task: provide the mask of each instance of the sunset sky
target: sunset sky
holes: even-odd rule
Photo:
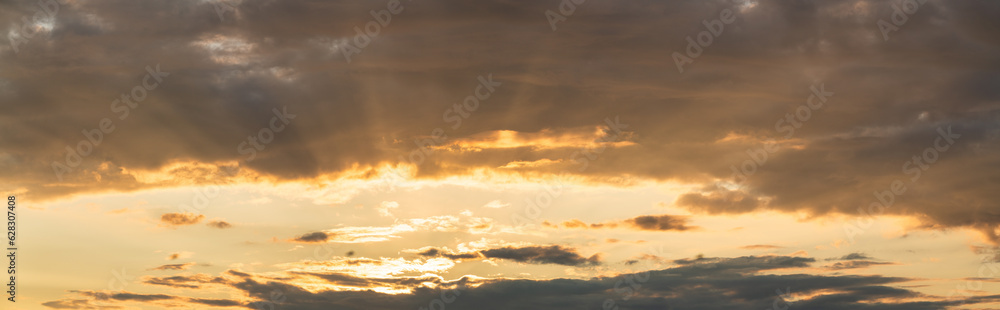
[[[357,0],[16,0],[0,6],[0,191],[17,199],[17,302],[3,301],[3,309],[249,309],[272,310],[383,309],[1000,309],[1000,1],[752,0],[674,1]]]

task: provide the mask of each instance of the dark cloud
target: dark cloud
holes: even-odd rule
[[[656,255],[650,254],[646,253],[648,254],[643,254],[636,256],[622,262],[626,265],[633,265],[643,260],[647,261],[658,262],[666,262],[670,261],[663,257]]]
[[[108,296],[112,299],[122,301],[152,301],[170,299],[175,298],[169,295],[159,294],[146,294],[124,293],[113,293]]]
[[[234,307],[244,305],[241,302],[232,300],[216,299],[193,298],[188,300],[188,302],[192,303],[205,305],[217,307]]]
[[[208,223],[206,224],[210,227],[221,229],[225,229],[233,227],[231,226],[233,225],[225,221],[220,220],[216,220]]]
[[[669,230],[684,231],[693,228],[685,225],[688,220],[684,217],[681,217],[669,215],[657,215],[655,216],[640,216],[626,221],[626,223],[630,224],[634,227],[641,230],[646,230],[665,231]]]
[[[149,269],[150,270],[185,270],[194,265],[196,264],[192,262],[188,263],[178,264],[168,264]]]
[[[851,253],[841,257],[837,258],[831,258],[826,260],[866,260],[871,259],[873,258],[863,253],[857,252],[854,253]]]
[[[215,277],[202,274],[186,276],[151,277],[147,278],[143,280],[143,283],[152,285],[156,285],[181,288],[198,288],[208,284],[225,284],[229,282],[226,279],[221,277]]]
[[[481,258],[482,256],[477,253],[453,253],[443,250],[435,248],[429,248],[417,253],[417,254],[422,256],[437,257],[445,257],[454,260],[472,259]]]
[[[234,270],[229,270],[225,273],[240,277],[250,277],[251,275],[246,273]]]
[[[831,265],[826,266],[826,268],[834,270],[851,269],[865,268],[873,266],[884,265],[895,265],[895,263],[888,262],[884,262],[865,260],[853,260],[849,261],[845,261],[837,262]]]
[[[201,221],[206,217],[202,214],[184,213],[166,213],[161,216],[160,220],[162,225],[171,226],[180,226],[196,224]]]
[[[421,256],[434,257],[445,257],[454,260],[464,260],[486,258],[492,258],[510,260],[523,263],[546,264],[556,264],[570,266],[589,266],[601,264],[600,254],[595,254],[589,257],[581,256],[576,249],[557,245],[549,246],[529,246],[519,247],[509,246],[484,250],[476,252],[456,253],[449,251],[432,247],[420,250],[417,254]]]
[[[580,256],[575,249],[554,245],[550,246],[506,247],[485,250],[478,252],[487,258],[493,258],[506,259],[521,262],[525,262],[545,264],[555,264],[571,266],[583,266],[600,264],[601,260],[599,254],[595,254],[589,257]]]
[[[1000,263],[1000,247],[991,247],[975,246],[971,246],[973,253],[980,255],[985,255],[983,258],[984,261],[989,262]]]
[[[269,278],[263,282],[248,278],[229,280],[224,285],[247,295],[258,303],[279,300],[282,308],[296,310],[329,309],[403,309],[425,307],[433,300],[447,297],[449,308],[516,309],[597,309],[609,302],[635,309],[659,309],[665,307],[695,309],[771,308],[779,297],[774,291],[788,292],[797,297],[793,306],[808,309],[946,309],[960,302],[969,305],[999,301],[1000,296],[983,296],[953,300],[937,296],[925,295],[903,288],[910,279],[895,277],[869,276],[829,276],[788,273],[771,274],[766,271],[794,268],[807,268],[814,260],[810,258],[774,256],[762,257],[749,256],[736,258],[706,258],[667,269],[618,276],[581,279],[528,280],[524,279],[492,279],[443,281],[438,278],[407,277],[387,279],[366,279],[342,274],[298,273],[279,278]],[[292,284],[296,277],[317,277],[333,284],[366,287],[374,285],[410,285],[412,292],[403,294],[384,294],[369,290],[353,290],[312,292]],[[235,305],[237,301],[214,300],[210,302],[178,296],[119,293],[115,300],[146,300],[154,302],[163,299],[223,306]],[[436,289],[419,284],[427,282],[436,284]],[[77,292],[83,296],[92,296],[87,292]],[[65,299],[57,302],[68,303],[73,299]],[[624,283],[624,279],[630,279],[633,285]]]
[[[747,256],[735,258],[710,258],[700,255],[694,258],[673,260],[675,264],[705,268],[732,270],[742,270],[740,269],[754,270],[762,268],[787,268],[806,267],[815,261],[815,259],[806,257],[776,256]]]
[[[292,242],[308,243],[319,243],[327,241],[330,237],[329,233],[321,232],[314,232],[310,233],[291,239]]]
[[[995,16],[1000,7],[992,1],[929,1],[886,41],[876,24],[893,16],[892,3],[862,0],[807,2],[764,0],[736,12],[736,20],[680,74],[670,54],[685,51],[688,36],[696,36],[706,21],[735,6],[729,1],[585,3],[553,33],[542,12],[558,8],[559,2],[443,1],[410,5],[349,63],[332,46],[355,35],[353,29],[369,21],[369,12],[385,2],[244,1],[223,22],[211,2],[195,1],[153,3],[112,0],[74,3],[61,9],[52,31],[34,37],[14,51],[5,45],[0,50],[0,127],[0,167],[5,191],[24,189],[34,196],[55,199],[72,194],[202,184],[227,179],[229,169],[181,167],[168,171],[174,181],[151,181],[131,173],[184,161],[208,163],[239,162],[226,167],[287,181],[396,161],[415,149],[412,140],[424,138],[435,128],[444,128],[451,142],[502,129],[523,133],[566,132],[595,127],[616,116],[629,127],[620,135],[635,145],[605,147],[598,161],[570,157],[581,147],[518,147],[466,152],[440,151],[421,163],[417,177],[430,178],[504,166],[512,157],[524,161],[563,159],[559,164],[515,170],[524,173],[573,172],[592,182],[618,184],[621,175],[710,185],[733,178],[731,168],[751,159],[745,151],[763,146],[762,139],[778,138],[780,147],[736,189],[693,192],[682,196],[677,203],[706,213],[739,213],[765,209],[793,212],[854,214],[894,179],[908,179],[900,166],[933,143],[937,127],[950,127],[962,137],[886,212],[913,215],[933,225],[976,228],[996,240],[998,170],[980,168],[1000,164],[999,49]],[[455,130],[442,114],[476,88],[478,75],[490,75],[503,85]],[[113,121],[116,129],[59,180],[51,163],[67,161],[67,146],[74,148],[104,117]],[[171,74],[123,119],[109,105],[141,82],[149,65]],[[774,125],[804,103],[819,83],[835,94],[787,139]],[[277,108],[297,116],[250,160],[236,148],[249,135],[267,126]],[[7,3],[1,19],[15,21],[34,12],[35,2]]]
[[[825,266],[825,268],[833,270],[852,269],[868,268],[872,266],[887,265],[895,265],[897,263],[877,261],[872,257],[860,252],[854,252],[841,257],[825,259],[828,261],[838,261],[835,263]]]
[[[51,308],[62,309],[115,309],[123,307],[108,303],[113,302],[124,302],[133,303],[152,304],[161,306],[174,307],[181,303],[188,303],[194,305],[204,305],[222,307],[247,306],[242,302],[233,300],[219,299],[192,298],[160,294],[143,294],[127,292],[85,291],[72,291],[81,296],[89,297],[92,299],[65,299],[43,303],[43,305]]]
[[[55,309],[98,309],[102,308],[109,309],[119,309],[124,308],[120,306],[108,305],[95,305],[91,299],[62,299],[59,300],[42,303],[43,306]]]

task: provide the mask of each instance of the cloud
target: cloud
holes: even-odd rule
[[[116,300],[123,301],[154,301],[159,300],[172,299],[173,297],[168,295],[160,294],[147,294],[125,293],[114,293],[110,294],[109,298]]]
[[[309,233],[292,239],[293,242],[306,243],[315,243],[326,242],[331,237],[327,233],[323,232],[315,232]]]
[[[720,187],[708,188],[705,192],[695,193],[686,193],[682,195],[676,200],[675,204],[682,207],[685,207],[693,211],[701,212],[711,214],[735,214],[751,212],[762,207],[764,203],[761,199],[752,195],[736,190],[731,190]]]
[[[229,280],[222,277],[218,277],[202,274],[197,275],[183,276],[153,277],[148,277],[141,281],[145,284],[156,285],[180,288],[188,288],[192,289],[199,288],[205,285],[216,285],[229,283]]]
[[[385,217],[389,217],[393,216],[391,212],[390,211],[391,209],[395,209],[399,207],[399,203],[398,203],[394,201],[382,201],[376,209],[378,211],[379,215]]]
[[[693,228],[685,225],[688,220],[684,217],[680,217],[671,215],[658,215],[654,216],[649,215],[645,216],[641,216],[624,221],[637,229],[644,230],[665,231],[670,230],[683,231],[691,229]]]
[[[549,246],[506,246],[467,252],[457,252],[446,249],[428,247],[409,251],[425,257],[444,257],[452,260],[495,259],[510,260],[523,263],[544,264],[555,264],[569,266],[588,266],[599,265],[601,261],[599,253],[588,257],[581,256],[576,249],[557,245]]]
[[[478,252],[487,258],[507,259],[519,262],[525,262],[545,264],[556,264],[570,266],[582,266],[597,265],[601,263],[600,254],[595,254],[589,257],[580,256],[575,249],[554,245],[549,246],[507,247],[485,250]]]
[[[494,209],[503,208],[511,205],[509,203],[505,203],[500,200],[494,200],[489,202],[482,207],[487,208],[492,208]]]
[[[192,266],[196,264],[197,263],[191,262],[187,263],[179,264],[168,264],[149,269],[147,270],[185,270]]]
[[[671,215],[644,215],[633,218],[620,221],[613,221],[602,223],[595,223],[589,224],[576,219],[565,221],[560,224],[553,224],[547,221],[542,222],[543,226],[552,227],[559,227],[575,229],[606,229],[624,227],[638,230],[657,231],[684,231],[696,229],[696,226],[688,226],[689,217],[685,216]]]
[[[235,307],[244,305],[242,302],[234,300],[214,299],[194,298],[186,300],[190,303],[199,304],[217,307]]]
[[[203,220],[205,216],[200,214],[186,213],[167,213],[162,215],[160,219],[162,224],[168,226],[174,226],[172,227],[180,226],[196,224]]]
[[[835,263],[823,267],[831,270],[858,269],[867,268],[872,266],[885,265],[896,265],[896,263],[875,261],[874,258],[860,252],[854,252],[841,257],[825,259],[828,261],[838,261]]]
[[[211,227],[220,229],[224,229],[231,228],[233,225],[225,221],[219,220],[215,220],[217,221],[212,221],[205,224]]]
[[[863,260],[872,259],[872,257],[860,252],[854,252],[838,258],[831,258],[826,260]]]
[[[636,285],[629,292],[628,306],[639,309],[655,309],[667,305],[678,308],[697,309],[771,308],[776,299],[775,289],[789,287],[796,298],[793,306],[808,309],[944,309],[956,303],[943,296],[926,295],[903,288],[912,278],[855,275],[845,276],[810,275],[784,272],[774,274],[768,271],[809,268],[814,259],[798,257],[768,256],[746,256],[733,258],[704,258],[664,269],[606,277],[540,280],[522,279],[478,279],[465,277],[451,281],[426,276],[412,277],[362,277],[330,271],[295,271],[274,278],[262,275],[216,280],[208,276],[190,277],[191,284],[180,279],[176,283],[192,286],[209,281],[216,281],[211,285],[228,288],[236,294],[246,294],[252,302],[268,302],[276,296],[283,296],[282,307],[299,310],[338,309],[402,309],[426,307],[429,301],[445,296],[452,301],[448,306],[461,309],[487,306],[498,309],[576,309],[602,307],[608,300],[619,301],[620,293],[615,291],[623,279],[633,279]],[[107,295],[106,300],[114,306],[122,302],[155,303],[167,300],[180,303],[199,302],[189,297],[156,294],[150,295],[122,292]],[[46,305],[72,304],[74,300],[96,299],[94,292],[78,291],[70,297]],[[978,296],[963,299],[965,306],[1000,301],[1000,296]],[[307,290],[298,283],[346,288],[339,290]],[[380,287],[409,289],[384,294],[373,289]],[[232,305],[237,301],[220,299],[212,301],[218,305]],[[308,279],[322,279],[322,283]]]
[[[423,249],[416,254],[423,256],[434,257],[445,257],[454,260],[475,259],[483,257],[477,252],[463,253],[454,253],[445,250],[429,247],[430,248]]]
[[[982,260],[989,262],[1000,263],[1000,247],[991,247],[975,246],[971,246],[973,253],[980,255],[986,255]]]
[[[193,298],[161,294],[146,294],[126,292],[86,291],[72,291],[79,295],[90,299],[65,299],[43,303],[44,306],[57,309],[115,309],[124,307],[108,304],[112,302],[132,303],[157,305],[161,307],[173,307],[179,304],[186,304],[186,306],[205,305],[223,307],[246,306],[243,302],[235,300],[217,299]]]
[[[868,267],[882,265],[895,265],[895,263],[887,262],[882,262],[866,260],[853,260],[849,261],[836,262],[830,265],[824,267],[832,270],[855,269],[866,268]]]
[[[194,254],[190,252],[179,252],[175,253],[171,253],[166,259],[167,260],[173,260],[191,257]]]
[[[119,306],[107,305],[98,305],[94,303],[92,299],[60,299],[62,300],[51,301],[42,303],[43,306],[55,309],[100,309],[104,308],[109,309],[119,309],[124,307]]]
[[[722,269],[731,270],[750,269],[754,270],[759,269],[807,267],[816,260],[815,259],[806,257],[786,256],[746,256],[735,258],[711,258],[700,256],[689,259],[678,259],[673,261],[675,264],[693,266],[708,266],[714,269]]]
[[[668,262],[669,260],[657,255],[645,253],[644,254],[638,255],[624,261],[622,262],[626,265],[633,265],[638,263],[641,261],[664,262]]]
[[[332,242],[341,243],[359,243],[382,242],[397,238],[399,233],[412,232],[416,230],[412,226],[404,224],[399,224],[389,227],[350,227],[338,228],[325,231],[309,233],[292,239],[289,242],[306,243]]]

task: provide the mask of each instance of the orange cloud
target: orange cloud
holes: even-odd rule
[[[196,224],[203,220],[205,216],[200,214],[186,213],[166,213],[161,216],[161,223],[167,226],[179,226]]]

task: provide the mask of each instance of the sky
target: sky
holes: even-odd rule
[[[0,191],[16,199],[17,301],[4,301],[3,309],[622,309],[1000,309],[1000,89],[1000,1],[751,0],[661,1],[253,0],[16,0],[0,2]]]

